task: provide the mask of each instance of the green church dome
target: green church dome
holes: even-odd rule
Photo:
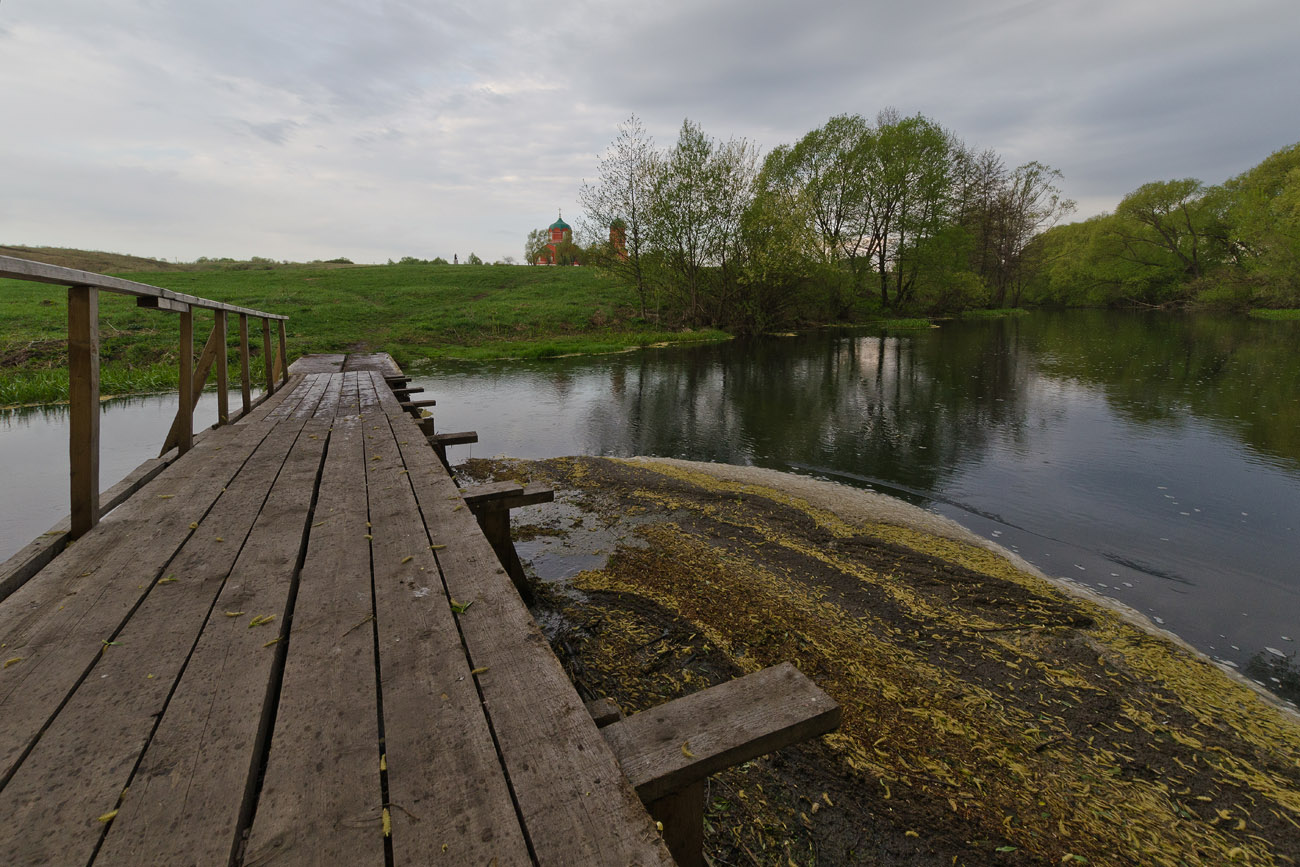
[[[571,228],[568,224],[564,222],[561,216],[558,220],[547,228],[552,229],[570,230]]]

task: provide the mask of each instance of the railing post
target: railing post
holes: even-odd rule
[[[262,324],[266,391],[268,395],[275,391],[274,367],[272,349],[270,326],[270,319],[262,318]]]
[[[178,427],[177,446],[179,454],[184,454],[193,446],[193,308],[188,308],[180,314],[180,329],[179,350],[180,368],[179,381],[180,399],[177,418],[179,423]]]
[[[288,378],[288,374],[286,328],[286,320],[280,319],[278,322],[278,335],[279,353],[281,377],[281,382],[287,382]]]
[[[71,538],[76,539],[88,532],[99,520],[99,434],[100,428],[98,290],[87,286],[71,286],[68,290],[68,346],[70,394],[69,437],[71,521]]]
[[[248,318],[247,314],[240,313],[239,318],[239,325],[242,409],[243,414],[249,413],[251,409],[251,382],[249,352],[250,348],[249,339]]]
[[[225,310],[215,310],[214,315],[214,333],[218,339],[216,360],[217,372],[218,426],[229,424],[229,385],[227,339],[227,315]]]

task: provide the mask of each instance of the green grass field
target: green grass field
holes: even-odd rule
[[[633,293],[594,269],[515,266],[384,265],[347,267],[297,267],[268,270],[159,272],[118,275],[131,279],[219,301],[286,315],[290,358],[318,352],[385,351],[402,364],[429,358],[542,358],[568,354],[610,352],[654,343],[726,339],[719,331],[672,332],[637,319]],[[66,292],[58,286],[0,279],[0,406],[66,400]],[[133,298],[100,292],[102,393],[114,394],[175,388],[178,324],[174,314],[136,308]],[[195,327],[196,352],[211,326],[211,314],[199,312]],[[229,338],[232,353],[237,349],[237,329],[232,321]]]

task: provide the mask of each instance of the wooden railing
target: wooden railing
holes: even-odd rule
[[[228,315],[239,315],[239,325],[242,414],[251,408],[248,318],[262,319],[262,339],[266,371],[265,385],[268,396],[288,379],[285,324],[286,316],[235,306],[142,283],[0,255],[0,277],[66,286],[68,293],[69,432],[71,523],[70,538],[76,539],[94,527],[100,516],[99,462],[100,446],[99,333],[98,292],[104,291],[136,297],[137,307],[179,313],[179,408],[162,449],[164,455],[174,446],[182,455],[194,445],[193,412],[208,377],[215,366],[218,404],[218,426],[230,423],[227,346]],[[196,365],[194,357],[194,310],[212,310],[214,323]],[[278,323],[278,351],[272,359],[271,321]]]

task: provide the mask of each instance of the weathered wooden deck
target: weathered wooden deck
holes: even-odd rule
[[[446,469],[384,380],[381,365],[322,359],[296,367],[289,384],[236,423],[209,433],[0,605],[0,864],[564,864],[670,864],[670,856],[639,796],[540,633]]]

